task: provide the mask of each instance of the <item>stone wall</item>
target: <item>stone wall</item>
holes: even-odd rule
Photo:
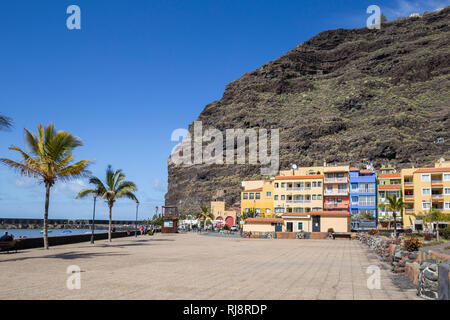
[[[450,271],[450,256],[430,250],[420,249],[420,251],[410,252],[404,250],[400,240],[388,237],[375,235],[370,235],[366,233],[358,233],[357,239],[368,246],[374,252],[379,256],[380,260],[390,264],[392,273],[404,273],[417,287],[417,295],[426,299],[433,299],[431,300],[441,299],[450,300],[449,286]],[[439,277],[439,270],[445,270],[446,275]],[[443,262],[448,258],[448,262]]]

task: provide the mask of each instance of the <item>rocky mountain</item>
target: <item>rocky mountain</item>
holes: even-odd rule
[[[320,165],[324,159],[329,163],[349,163],[353,166],[360,166],[369,162],[377,167],[388,162],[400,168],[412,166],[431,166],[433,161],[441,157],[450,158],[450,17],[450,6],[439,11],[425,13],[422,17],[400,18],[394,21],[382,23],[380,30],[364,28],[354,29],[341,29],[325,31],[298,46],[276,60],[272,61],[228,84],[222,98],[206,106],[197,119],[203,123],[203,129],[211,127],[221,130],[232,128],[280,128],[280,169],[287,169],[292,162],[300,166]],[[166,205],[178,205],[180,212],[198,212],[200,205],[208,204],[212,198],[223,198],[229,205],[239,200],[241,181],[245,178],[256,179],[260,177],[260,167],[255,165],[195,165],[188,167],[169,164],[168,189],[166,196]]]

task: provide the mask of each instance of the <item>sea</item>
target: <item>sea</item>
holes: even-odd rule
[[[16,238],[24,237],[29,238],[43,237],[43,233],[41,233],[41,229],[0,229],[0,236],[2,236],[6,230],[10,234],[11,234]],[[90,234],[92,233],[91,229],[49,229],[48,237],[55,236],[65,235],[84,234]],[[105,233],[109,231],[103,230],[98,229],[100,230],[95,230],[95,233]]]

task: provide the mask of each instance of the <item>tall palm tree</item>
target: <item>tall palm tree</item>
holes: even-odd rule
[[[94,190],[100,190],[103,192],[102,196],[106,201],[108,205],[109,209],[109,218],[108,239],[110,243],[112,240],[111,234],[112,228],[112,209],[116,200],[120,198],[125,197],[135,201],[138,200],[133,192],[137,191],[137,187],[133,182],[129,181],[124,181],[125,175],[121,169],[114,171],[111,165],[108,165],[106,172],[106,178],[104,184],[98,177],[90,177],[89,183],[95,186]]]
[[[394,229],[394,233],[396,238],[398,237],[397,230],[397,223],[396,225],[397,219],[397,212],[402,212],[406,205],[403,201],[403,199],[401,196],[397,198],[397,197],[398,196],[394,195],[391,197],[387,197],[388,202],[386,203],[381,203],[380,202],[379,207],[383,207],[387,210],[392,211],[393,213]]]
[[[209,212],[209,208],[206,206],[202,206],[201,208],[201,212],[200,212],[196,215],[196,219],[203,220],[204,220],[204,229],[206,229],[206,220],[209,219],[213,220],[214,218],[214,214]]]
[[[3,130],[11,127],[12,126],[12,122],[11,118],[5,116],[1,114],[0,115],[0,130]]]
[[[18,147],[12,145],[9,149],[18,152],[23,159],[19,162],[2,158],[0,162],[16,170],[21,174],[25,176],[36,178],[45,185],[46,190],[43,233],[44,237],[44,248],[48,250],[48,218],[50,194],[51,187],[58,181],[67,181],[90,173],[86,170],[89,163],[86,159],[73,163],[74,156],[72,152],[76,148],[82,145],[82,141],[68,132],[62,131],[55,132],[54,125],[51,123],[44,128],[39,122],[38,127],[38,136],[25,129],[25,142],[29,150],[29,154]]]
[[[94,242],[94,232],[95,218],[96,202],[96,198],[101,197],[105,194],[106,190],[104,188],[103,184],[99,185],[94,183],[95,187],[94,189],[84,189],[80,191],[76,197],[77,199],[86,197],[88,195],[92,195],[93,197],[94,202],[93,211],[92,232],[91,241],[92,245]],[[92,183],[92,177],[89,182]]]

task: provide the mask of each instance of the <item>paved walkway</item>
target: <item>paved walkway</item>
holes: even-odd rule
[[[419,299],[415,294],[415,288],[402,276],[394,275],[386,268],[381,268],[381,289],[368,290],[366,268],[370,265],[382,265],[376,257],[357,241],[240,239],[209,237],[188,233],[188,234],[145,236],[134,238],[113,239],[112,245],[104,241],[97,241],[95,246],[85,243],[53,247],[48,251],[41,249],[29,250],[15,254],[0,254],[0,299]],[[81,289],[70,290],[65,286],[68,276],[66,272],[68,265],[78,265],[81,269]]]

